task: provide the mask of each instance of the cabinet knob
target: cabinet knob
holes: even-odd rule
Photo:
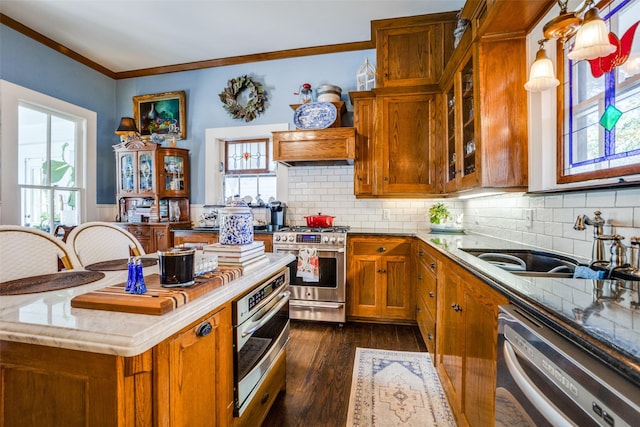
[[[377,249],[378,250],[376,251],[381,253],[386,251],[386,248],[384,247],[380,247]]]
[[[433,269],[437,268],[436,267],[436,263],[434,262],[430,264],[430,267]]]
[[[421,249],[419,252],[419,256],[421,257],[424,256],[424,253]]]
[[[461,305],[460,307],[458,304],[452,304],[451,307],[455,310],[453,311],[460,312],[462,311]]]
[[[212,332],[213,328],[211,324],[212,323],[206,322],[199,326],[196,332],[196,335],[200,337],[204,337],[208,335]]]
[[[389,181],[389,178],[387,177],[383,177],[384,182],[385,181]]]
[[[422,275],[420,274],[418,274],[418,280],[422,280]]]
[[[434,298],[435,296],[434,292],[432,291],[431,291],[428,293],[429,297]]]
[[[269,394],[270,393],[266,392],[262,395],[261,400],[261,404],[265,404],[268,400],[269,398]]]
[[[376,271],[379,273],[386,273],[386,269],[380,269]]]
[[[433,335],[430,333],[428,333],[427,336],[428,340],[431,340],[429,341],[433,340]]]

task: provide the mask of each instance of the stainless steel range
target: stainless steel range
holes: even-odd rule
[[[345,257],[347,232],[349,227],[316,228],[300,227],[283,228],[273,234],[274,252],[293,254],[298,259],[289,265],[291,298],[290,303],[290,318],[295,319],[323,321],[344,323],[346,319],[346,268]]]

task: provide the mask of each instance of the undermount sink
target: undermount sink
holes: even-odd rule
[[[468,249],[462,248],[460,249],[491,264],[517,275],[541,277],[573,277],[574,269],[580,263],[572,258],[555,253],[537,250],[495,249],[478,249],[472,248]]]

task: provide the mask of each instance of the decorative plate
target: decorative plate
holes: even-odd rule
[[[316,102],[314,103],[302,104],[295,110],[293,120],[296,127],[303,130],[325,129],[332,125],[335,121],[337,117],[337,109],[332,103],[326,102]]]

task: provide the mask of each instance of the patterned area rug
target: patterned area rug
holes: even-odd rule
[[[401,352],[361,348],[357,348],[356,351],[347,422],[347,427],[438,426],[456,426],[455,422],[429,354],[418,352]]]

